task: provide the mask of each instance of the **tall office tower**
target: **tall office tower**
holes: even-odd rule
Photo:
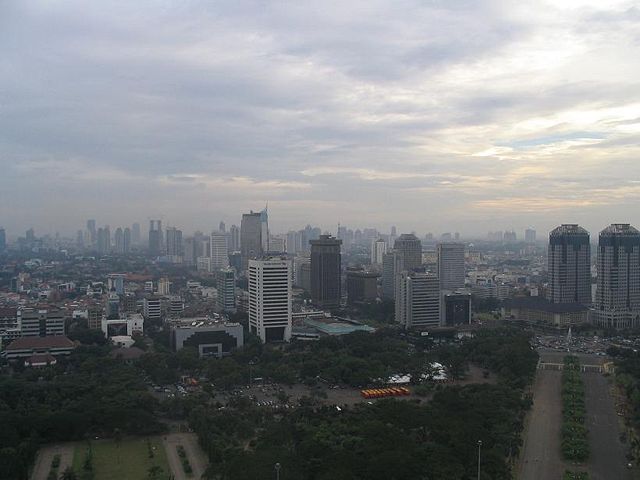
[[[305,275],[310,273],[310,257],[305,255],[299,255],[294,258],[293,263],[293,285],[302,288],[306,290],[310,290],[310,275],[308,279]],[[307,267],[303,273],[303,264]]]
[[[292,312],[291,263],[288,259],[277,257],[269,257],[259,260],[249,260],[248,265],[249,299],[249,325],[251,332],[259,336],[263,342],[282,341],[289,341],[291,336],[292,322]]]
[[[575,224],[564,224],[551,231],[549,235],[548,264],[549,279],[548,300],[552,303],[577,303],[587,305],[591,304],[591,254],[589,233],[583,228]]]
[[[363,302],[376,300],[378,296],[377,280],[380,275],[376,272],[368,272],[360,267],[352,267],[347,268],[346,277],[347,303],[352,304],[359,302]]]
[[[397,231],[396,226],[392,226],[390,232],[391,236],[397,236]]]
[[[382,239],[378,239],[371,242],[371,263],[374,265],[382,265],[383,261],[383,257],[387,250],[387,243]]]
[[[612,224],[601,232],[599,238],[597,265],[597,286],[595,306],[596,325],[605,328],[623,329],[628,328],[638,328],[640,324],[640,232],[628,224]]]
[[[438,266],[437,271],[441,284],[441,289],[450,291],[464,288],[465,284],[465,245],[462,243],[449,242],[445,243],[439,243],[437,246]]]
[[[516,231],[505,231],[503,237],[503,241],[506,243],[512,243],[517,241],[517,236],[515,232]]]
[[[525,242],[529,244],[535,244],[536,242],[536,230],[532,228],[527,228],[525,231]]]
[[[148,232],[149,244],[149,253],[152,255],[160,255],[162,252],[162,224],[161,220],[150,220],[149,233]]]
[[[6,249],[6,233],[4,228],[0,227],[0,252],[4,252]]]
[[[35,233],[33,228],[29,228],[26,232],[25,237],[26,237],[26,241],[27,243],[31,243],[35,242]]]
[[[131,241],[132,245],[139,245],[141,242],[141,228],[139,223],[135,222],[132,226],[131,231]]]
[[[116,253],[121,255],[125,253],[124,250],[124,233],[122,228],[118,227],[115,232],[114,236],[115,250]]]
[[[226,233],[226,225],[224,221],[220,221],[218,230],[222,233]]]
[[[241,249],[243,270],[247,269],[249,260],[259,258],[264,254],[262,235],[262,213],[254,213],[252,210],[251,212],[242,216],[241,229]]]
[[[269,246],[269,253],[275,255],[286,253],[286,240],[284,236],[280,235],[270,235]]]
[[[220,311],[227,312],[236,312],[235,293],[235,276],[233,268],[223,268],[217,272],[216,276],[217,280],[216,284],[217,290],[217,305]]]
[[[108,226],[102,228],[98,228],[97,233],[97,251],[101,254],[105,254],[109,252],[111,248],[111,241],[110,230]]]
[[[441,322],[441,300],[439,280],[437,276],[432,274],[403,271],[399,276],[395,307],[395,320],[406,328],[427,328],[438,327]]]
[[[325,308],[339,308],[341,300],[341,255],[340,250],[342,241],[329,235],[320,235],[319,239],[310,241],[311,249],[311,292],[312,302],[318,306]]]
[[[89,237],[91,246],[92,246],[96,245],[97,239],[96,221],[93,219],[89,219],[91,220],[87,220],[87,230],[89,233]]]
[[[168,257],[174,258],[181,257],[183,252],[182,245],[182,231],[175,227],[171,227],[166,229],[166,253]]]
[[[123,253],[128,255],[131,251],[132,237],[132,233],[130,227],[125,227],[123,233]]]
[[[403,269],[411,272],[422,265],[422,245],[420,240],[413,234],[403,234],[395,241],[394,250],[401,256],[403,263]]]
[[[266,208],[260,213],[261,228],[261,232],[262,252],[270,252],[269,237],[270,233],[268,223],[268,207],[264,207]]]
[[[232,225],[230,229],[230,243],[229,248],[231,252],[240,251],[241,247],[240,246],[240,229],[237,225]]]
[[[76,247],[79,249],[83,249],[85,245],[84,237],[84,233],[82,230],[78,230],[76,234]],[[4,231],[0,232],[0,239],[2,236],[3,232]],[[0,252],[2,251],[2,247],[0,245]]]
[[[294,231],[289,231],[286,235],[286,253],[291,255],[295,255],[299,251],[297,247],[298,247],[297,236],[298,238],[298,232]]]
[[[395,299],[396,280],[398,275],[404,270],[403,266],[402,257],[396,252],[393,250],[383,254],[382,271],[382,297],[386,299]]]
[[[183,240],[184,248],[184,257],[183,255],[184,263],[188,266],[192,266],[196,265],[196,261],[197,257],[196,254],[196,250],[195,239],[192,237],[188,237]]]
[[[211,269],[216,270],[227,268],[229,265],[228,237],[226,233],[218,232],[212,232],[210,236],[210,247]]]

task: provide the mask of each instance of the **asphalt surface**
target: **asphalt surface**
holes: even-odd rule
[[[561,457],[560,446],[560,429],[562,416],[560,395],[561,387],[561,371],[538,370],[534,387],[534,402],[528,420],[517,478],[521,480],[560,480],[564,471],[564,464]]]
[[[74,445],[70,443],[68,444],[59,444],[47,446],[40,449],[37,455],[31,477],[31,480],[46,480],[50,471],[52,461],[55,455],[59,454],[61,458],[61,462],[57,472],[59,476],[67,467],[72,466],[74,450]]]
[[[192,433],[172,433],[163,437],[168,462],[174,476],[175,480],[183,480],[200,479],[205,470],[208,465],[206,455],[199,446],[197,436]],[[193,475],[188,475],[184,472],[180,458],[177,453],[177,445],[182,445],[185,449],[189,461],[193,470]]]
[[[584,373],[583,378],[585,385],[586,396],[585,400],[587,413],[586,425],[589,431],[589,440],[591,448],[591,454],[589,464],[590,480],[629,480],[633,479],[633,472],[627,468],[627,461],[625,456],[626,448],[620,440],[621,430],[613,399],[609,392],[610,386],[607,377],[596,373]]]

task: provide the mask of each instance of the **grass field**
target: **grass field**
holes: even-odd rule
[[[118,446],[114,440],[99,440],[91,442],[93,457],[93,466],[95,474],[94,480],[147,480],[149,476],[149,468],[155,465],[159,466],[163,472],[159,480],[169,479],[170,473],[164,448],[161,439],[157,437],[140,437],[138,438],[124,438]],[[77,445],[74,452],[73,467],[76,473],[82,478],[83,465],[86,457],[87,443],[82,443]],[[153,458],[149,458],[149,442],[153,453]]]

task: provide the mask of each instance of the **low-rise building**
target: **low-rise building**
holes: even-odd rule
[[[4,357],[8,360],[14,360],[20,358],[29,358],[35,355],[50,355],[54,356],[65,355],[69,355],[75,347],[75,344],[64,335],[57,336],[46,336],[42,337],[36,336],[22,337],[15,340],[9,344],[3,353]]]
[[[221,357],[229,354],[235,349],[241,347],[244,343],[244,334],[242,324],[227,322],[222,319],[218,320],[208,317],[199,317],[176,320],[170,322],[170,337],[173,350],[177,351],[185,347],[193,347],[197,349],[201,357]]]
[[[503,310],[505,317],[533,324],[542,324],[550,326],[566,328],[571,325],[580,325],[589,321],[589,310],[586,306],[575,303],[551,303],[545,299],[538,297],[518,297],[507,300],[504,305]]]

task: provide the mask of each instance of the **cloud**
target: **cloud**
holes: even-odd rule
[[[163,213],[184,222],[183,229],[210,228],[202,219],[217,216],[236,224],[242,212],[270,202],[274,228],[289,229],[313,222],[334,230],[337,223],[385,228],[394,223],[404,230],[475,230],[524,227],[536,221],[543,228],[558,220],[587,219],[597,224],[609,223],[612,209],[638,224],[637,193],[627,182],[640,179],[640,114],[639,11],[632,1],[445,2],[416,0],[318,3],[238,1],[140,2],[25,1],[0,3],[0,190],[1,220],[11,232],[41,223],[51,229],[75,230],[87,215],[115,225]]]

